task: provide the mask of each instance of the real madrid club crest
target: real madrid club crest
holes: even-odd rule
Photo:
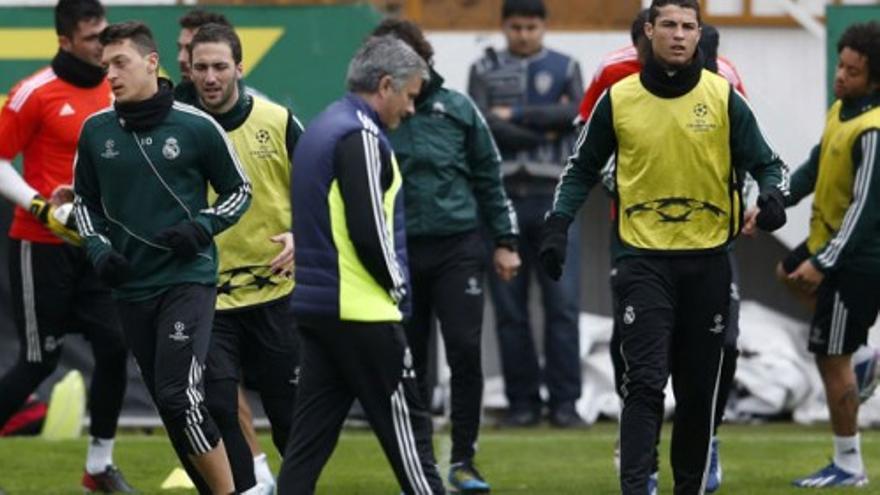
[[[549,92],[552,87],[554,82],[554,78],[551,72],[547,71],[541,71],[536,74],[534,81],[535,89],[539,95],[545,95]]]
[[[162,149],[163,156],[168,160],[173,160],[177,158],[180,154],[180,147],[176,138],[172,137],[168,137],[165,141],[165,143]]]
[[[119,152],[115,150],[115,142],[112,138],[105,141],[105,150],[101,154],[102,157],[106,159],[112,159],[118,156]]]
[[[413,367],[413,360],[411,352],[408,346],[404,349],[403,364],[403,378],[416,378],[416,373]]]
[[[630,325],[635,322],[636,317],[634,307],[630,305],[626,306],[623,317],[623,321],[625,325]]]

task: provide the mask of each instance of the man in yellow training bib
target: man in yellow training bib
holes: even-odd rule
[[[559,278],[563,267],[568,226],[594,185],[600,181],[600,171],[611,156],[616,154],[615,199],[620,208],[615,225],[612,287],[617,302],[614,313],[621,340],[620,351],[624,365],[619,393],[623,400],[621,420],[621,490],[624,495],[646,495],[653,468],[654,441],[663,415],[663,390],[670,374],[677,405],[671,455],[676,494],[701,494],[705,491],[710,446],[729,309],[731,270],[727,250],[740,229],[742,210],[740,187],[747,172],[760,184],[758,227],[772,232],[785,223],[784,198],[786,191],[784,165],[766,141],[745,99],[722,77],[703,69],[702,53],[697,49],[700,33],[700,8],[697,0],[654,0],[644,30],[653,50],[642,71],[619,81],[601,96],[576,145],[557,186],[553,208],[545,221],[540,253],[541,263],[550,276]]]
[[[792,177],[792,193],[788,202],[791,206],[815,191],[808,240],[790,253],[777,269],[778,275],[804,299],[812,301],[815,307],[807,348],[816,355],[817,365],[824,384],[834,438],[834,455],[831,463],[813,474],[794,481],[796,487],[864,486],[868,481],[861,454],[857,420],[859,404],[859,390],[851,362],[853,352],[867,342],[868,330],[874,323],[880,310],[880,204],[880,173],[874,170],[877,162],[880,129],[880,24],[874,22],[849,26],[837,44],[839,57],[834,82],[836,101],[828,112],[822,140],[813,150],[808,160]]]

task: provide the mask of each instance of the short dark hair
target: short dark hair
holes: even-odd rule
[[[100,33],[99,40],[103,47],[124,40],[128,38],[143,56],[152,52],[158,52],[157,47],[150,28],[144,23],[140,21],[126,21],[109,25]]]
[[[54,17],[56,34],[60,36],[72,37],[77,28],[80,21],[95,19],[100,19],[105,17],[105,10],[102,4],[97,0],[59,0],[54,9]]]
[[[411,47],[427,64],[431,65],[433,62],[434,51],[432,45],[428,42],[419,26],[411,21],[394,18],[387,18],[376,27],[372,33],[372,36],[380,36],[391,35],[397,37]]]
[[[235,64],[241,63],[242,59],[242,48],[240,39],[235,31],[231,26],[213,23],[202,25],[195,34],[189,45],[189,53],[191,59],[195,47],[200,44],[211,43],[225,43],[230,47]]]
[[[701,17],[701,10],[698,0],[653,0],[650,7],[649,22],[653,25],[659,14],[659,9],[668,5],[673,5],[684,8],[695,10],[698,22],[698,23],[702,24]]]
[[[646,8],[640,11],[635,18],[631,26],[631,38],[633,45],[637,45],[640,38],[645,37],[645,23],[647,23],[649,19],[650,9]]]
[[[849,48],[868,58],[868,65],[869,81],[876,83],[880,83],[880,25],[875,21],[864,23],[857,23],[849,26],[843,34],[837,44],[838,55],[845,48]]]
[[[179,24],[182,28],[193,29],[198,29],[205,25],[210,23],[223,25],[232,27],[232,25],[225,15],[215,12],[208,11],[203,9],[194,9],[189,11],[179,19]]]
[[[543,0],[504,0],[502,7],[502,19],[506,19],[513,16],[534,17],[539,17],[543,19],[547,18],[547,11]]]
[[[702,27],[701,34],[698,46],[703,56],[703,62],[704,68],[712,72],[718,73],[718,52],[720,41],[720,32],[713,26],[705,23]]]

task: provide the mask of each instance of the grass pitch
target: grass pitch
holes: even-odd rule
[[[516,431],[486,429],[482,431],[477,463],[492,488],[492,494],[567,495],[598,495],[619,493],[611,456],[617,426],[612,423],[602,423],[588,430],[570,432],[551,429]],[[824,466],[832,452],[831,437],[827,426],[806,427],[784,424],[756,426],[725,425],[721,432],[721,455],[725,478],[719,494],[773,495],[817,492],[789,487],[791,480]],[[0,485],[8,495],[33,494],[82,494],[79,484],[86,447],[86,439],[52,442],[31,438],[0,439]],[[322,475],[317,493],[336,495],[397,495],[399,489],[374,437],[369,431],[347,430],[343,435],[331,460]],[[144,494],[182,495],[183,490],[160,490],[159,486],[177,463],[165,436],[160,432],[154,435],[124,434],[116,440],[115,459],[130,482]],[[862,490],[835,490],[830,493],[880,494],[880,432],[862,432],[863,453],[873,484]],[[668,464],[669,431],[667,427],[661,453],[661,494],[672,494],[671,475]],[[435,436],[435,449],[445,478],[449,448],[448,431]],[[277,470],[279,459],[273,450],[270,455],[273,468]],[[271,448],[269,436],[261,436],[264,448]]]

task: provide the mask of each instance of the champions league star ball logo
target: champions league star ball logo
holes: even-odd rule
[[[694,107],[693,112],[696,117],[701,118],[708,116],[708,108],[705,104],[701,103],[697,103]]]
[[[256,134],[256,139],[261,145],[265,145],[269,142],[270,138],[269,132],[264,129],[260,129]]]
[[[180,148],[177,139],[173,137],[166,138],[166,140],[164,145],[162,149],[163,156],[168,160],[173,160],[177,158],[180,154]]]

